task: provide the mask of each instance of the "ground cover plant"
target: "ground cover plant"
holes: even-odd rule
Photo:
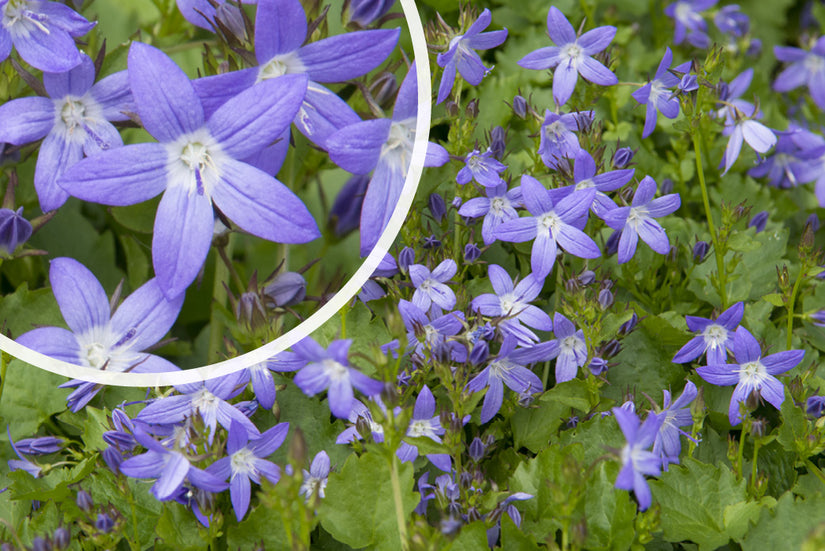
[[[0,415],[7,426],[0,510],[3,549],[652,549],[819,549],[825,547],[825,390],[820,355],[825,348],[825,300],[820,210],[825,204],[825,6],[821,3],[601,2],[420,1],[429,53],[434,108],[426,168],[415,202],[393,248],[357,297],[319,330],[267,361],[221,378],[166,388],[130,389],[62,379],[3,355]],[[0,309],[12,339],[56,357],[100,369],[167,371],[250,351],[313,311],[374,244],[409,163],[416,112],[411,41],[395,2],[260,0],[255,5],[155,0],[140,14],[141,39],[102,1],[68,5],[7,0],[2,35],[11,57],[4,63],[0,137],[8,142],[0,236],[5,242]],[[250,208],[230,185],[248,154],[270,163],[281,147],[288,161],[265,181],[286,182],[309,215],[289,201],[290,238],[268,220],[245,226]],[[167,228],[207,205],[228,225],[205,242],[198,224]],[[323,141],[306,134],[300,109],[323,102],[313,120],[327,123]],[[58,249],[62,224],[84,228],[73,248]],[[265,263],[282,267],[266,282],[253,274]],[[316,225],[322,244],[304,244]],[[386,53],[377,37],[396,38]]]

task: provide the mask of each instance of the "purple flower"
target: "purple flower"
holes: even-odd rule
[[[800,160],[792,165],[792,173],[799,182],[815,182],[815,193],[820,206],[825,206],[825,138],[818,134],[803,130],[799,130],[791,133],[791,138],[801,150],[797,154]],[[782,137],[781,134],[777,146],[777,153],[781,152]]]
[[[733,125],[736,118],[737,110],[747,116],[752,116],[755,111],[755,104],[740,98],[746,92],[752,81],[753,75],[753,69],[746,69],[732,80],[728,84],[721,80],[717,88],[718,97],[721,102],[726,102],[717,104],[718,109],[716,113],[717,118],[724,119],[726,126]],[[756,116],[761,118],[761,113]]]
[[[396,0],[352,0],[349,5],[351,10],[349,19],[364,27],[368,25],[388,12]]]
[[[365,174],[373,172],[365,195],[361,215],[361,254],[366,255],[376,244],[388,222],[399,199],[410,163],[415,138],[417,107],[417,81],[415,65],[413,62],[399,90],[391,119],[378,119],[360,122],[345,127],[331,135],[325,144],[332,160],[342,168],[354,174]],[[441,146],[430,142],[425,160],[425,166],[441,166],[449,160],[448,152]]]
[[[78,262],[69,258],[57,258],[51,261],[49,276],[53,294],[69,329],[54,327],[41,327],[25,333],[16,339],[18,343],[44,354],[77,365],[117,372],[130,371],[138,373],[175,371],[177,367],[161,357],[141,352],[159,341],[171,328],[182,306],[183,296],[170,301],[165,298],[156,279],[151,280],[136,290],[124,300],[113,314],[104,289],[90,271]],[[61,387],[77,387],[68,398],[68,406],[76,413],[100,390],[101,385],[72,379]]]
[[[84,157],[121,146],[123,142],[117,130],[109,121],[123,121],[129,118],[123,113],[135,110],[131,95],[126,71],[115,73],[94,84],[95,70],[93,61],[85,54],[81,54],[79,64],[71,70],[58,73],[44,73],[43,78],[45,88],[50,97],[29,97],[12,100],[0,106],[0,119],[4,120],[0,132],[0,141],[21,145],[43,139],[37,159],[34,182],[41,208],[45,212],[58,209],[70,196],[56,183],[65,171]]]
[[[608,47],[618,30],[612,26],[602,26],[589,31],[578,37],[573,27],[561,12],[554,6],[549,9],[547,20],[547,31],[555,46],[541,48],[530,53],[518,62],[520,66],[529,69],[542,70],[556,67],[553,78],[553,97],[557,106],[563,106],[573,93],[579,73],[585,79],[593,83],[606,86],[615,85],[619,79],[606,67],[592,57]]]
[[[444,69],[438,92],[436,105],[442,103],[449,95],[452,90],[457,70],[465,80],[473,86],[479,85],[484,77],[491,70],[484,66],[479,55],[473,50],[485,50],[497,47],[504,42],[507,36],[507,29],[481,33],[491,24],[491,12],[485,8],[476,21],[474,21],[465,34],[456,36],[451,40],[447,51],[439,54],[437,58],[437,64]]]
[[[680,207],[680,196],[676,194],[670,194],[653,200],[657,186],[655,181],[649,176],[645,176],[639,185],[635,193],[630,207],[618,207],[606,213],[603,218],[608,225],[615,230],[622,231],[618,246],[618,259],[619,263],[627,262],[634,255],[639,237],[656,252],[664,255],[669,251],[670,245],[665,230],[653,219],[673,213]]]
[[[460,333],[464,327],[464,314],[460,312],[450,312],[431,321],[423,310],[412,303],[403,299],[399,301],[398,309],[407,330],[408,346],[413,348],[413,362],[417,364],[424,362],[427,351],[434,358],[453,358],[457,360],[462,357],[466,359],[466,351],[461,344],[455,341],[447,341],[447,337]]]
[[[325,498],[325,488],[327,484],[330,471],[330,459],[327,453],[322,450],[315,455],[308,471],[304,469],[303,474],[304,479],[299,492],[308,502],[314,494],[321,498]]]
[[[13,440],[10,433],[10,428],[7,424],[7,430],[8,440],[14,452],[18,459],[7,460],[10,471],[21,470],[28,472],[32,476],[36,478],[40,476],[42,469],[42,467],[25,458],[23,456]]]
[[[21,58],[33,67],[49,73],[61,73],[69,70],[81,63],[81,56],[73,39],[84,35],[97,24],[91,23],[73,10],[61,3],[48,1],[4,0],[0,3],[0,15],[3,21],[0,27],[0,62],[8,58],[14,45]]]
[[[455,306],[456,300],[455,294],[445,283],[451,279],[457,272],[457,266],[454,260],[448,259],[443,261],[431,272],[426,266],[415,264],[409,266],[409,275],[415,289],[411,302],[423,311],[430,310],[431,317],[442,315],[442,309],[449,310]]]
[[[352,402],[352,407],[347,418],[352,424],[338,435],[336,439],[336,444],[349,444],[364,437],[358,432],[357,427],[359,420],[365,421],[370,430],[373,441],[381,444],[384,440],[384,431],[382,425],[374,421],[369,409],[364,403],[356,399]],[[381,409],[386,412],[386,408],[380,399],[375,399]],[[400,413],[400,408],[396,408],[396,413]]]
[[[248,431],[234,420],[229,429],[226,445],[227,456],[221,458],[206,468],[206,472],[221,480],[230,479],[229,487],[232,505],[238,522],[242,520],[249,508],[251,489],[251,481],[259,485],[262,475],[274,485],[280,478],[280,470],[278,466],[265,459],[277,450],[283,442],[288,431],[289,423],[280,423],[260,434],[260,437],[250,441]]]
[[[271,409],[275,403],[276,395],[275,383],[271,372],[278,372],[293,371],[299,369],[302,365],[300,361],[286,361],[280,360],[280,356],[286,356],[286,354],[281,354],[269,360],[262,362],[256,364],[247,369],[256,399],[263,408]]]
[[[680,83],[680,78],[670,72],[670,66],[672,62],[672,50],[668,47],[659,65],[652,81],[632,93],[633,98],[639,103],[646,106],[646,115],[642,138],[646,138],[655,130],[657,119],[657,112],[661,112],[666,118],[675,119],[679,113],[679,100],[673,96],[670,90]],[[683,72],[684,66],[680,66],[676,70]]]
[[[693,332],[702,332],[694,337],[677,352],[673,359],[674,363],[686,363],[698,359],[703,353],[707,352],[707,364],[724,364],[727,357],[727,351],[733,352],[734,334],[742,319],[744,311],[744,306],[742,302],[738,302],[723,312],[715,321],[708,319],[692,316],[686,316],[686,321],[689,329]]]
[[[134,42],[129,51],[129,80],[143,127],[161,143],[142,143],[102,152],[71,167],[59,183],[69,194],[85,200],[111,205],[130,205],[142,202],[163,193],[156,215],[152,246],[153,265],[161,288],[168,298],[177,297],[194,280],[205,260],[211,244],[214,224],[213,203],[242,229],[267,240],[284,243],[307,243],[320,235],[317,225],[304,204],[293,192],[270,175],[239,160],[249,157],[276,139],[289,124],[300,105],[306,89],[306,76],[288,75],[262,83],[241,93],[221,106],[207,119],[192,84],[180,68],[162,52],[151,46]]]
[[[545,188],[540,182],[531,176],[524,174],[520,182],[525,205],[532,216],[520,218],[504,222],[497,228],[496,235],[501,241],[520,242],[534,240],[531,256],[531,265],[534,277],[544,279],[552,270],[559,245],[571,254],[583,258],[597,258],[602,254],[596,243],[575,225],[587,212],[595,197],[596,189],[587,189],[575,191],[568,196],[555,203],[553,199],[553,193]]]
[[[661,458],[663,470],[667,470],[669,463],[679,463],[679,456],[681,452],[681,445],[680,436],[684,435],[691,439],[692,437],[679,428],[693,423],[691,412],[688,406],[696,397],[698,392],[694,383],[688,381],[678,399],[671,403],[671,395],[668,390],[664,390],[663,409],[659,414],[662,418],[662,424],[656,435],[652,450],[653,454]]]
[[[731,425],[737,425],[741,420],[739,405],[747,400],[751,394],[757,393],[776,408],[780,409],[785,397],[784,386],[775,376],[790,370],[801,362],[805,354],[805,350],[792,350],[780,352],[763,357],[759,343],[747,329],[739,326],[734,336],[734,354],[737,364],[712,364],[697,368],[697,372],[705,381],[719,386],[736,385],[731,398],[729,410],[729,418]]]
[[[440,423],[440,416],[436,414],[436,402],[429,388],[424,384],[416,400],[412,418],[408,427],[406,435],[411,438],[426,437],[441,444],[441,436],[446,432]],[[396,453],[402,462],[414,461],[419,452],[417,446],[403,442]],[[447,454],[428,454],[427,458],[442,471],[450,471],[452,467],[451,457]]]
[[[714,23],[721,32],[734,37],[743,37],[749,30],[749,19],[747,15],[741,12],[740,7],[734,4],[722,7],[714,16]]]
[[[289,111],[289,121],[293,120],[300,131],[318,146],[324,148],[327,138],[336,131],[361,120],[347,103],[322,84],[346,81],[364,75],[382,63],[395,47],[400,33],[399,29],[386,29],[352,32],[334,36],[304,45],[308,29],[307,19],[300,0],[268,0],[258,5],[255,22],[255,54],[259,66],[194,80],[195,91],[202,100],[207,117],[232,97],[251,87],[256,87],[267,80],[283,75],[306,75],[308,84],[296,111]],[[282,147],[286,148],[289,139],[282,126],[276,137],[284,138]],[[270,139],[266,145],[276,140]]]
[[[495,242],[497,228],[505,221],[519,218],[515,208],[522,206],[523,199],[520,186],[508,191],[506,182],[502,182],[494,188],[485,188],[486,197],[472,198],[462,205],[459,210],[459,216],[475,218],[484,217],[481,231],[484,244],[489,245]]]
[[[558,351],[551,357],[556,357],[555,375],[557,383],[569,381],[576,377],[579,367],[584,366],[587,361],[588,353],[587,344],[582,330],[577,330],[575,326],[570,320],[560,313],[556,312],[553,319],[555,339],[550,343],[555,343]]]
[[[539,341],[538,337],[524,325],[540,330],[549,331],[553,330],[553,324],[549,315],[539,308],[528,303],[536,299],[541,291],[544,281],[535,277],[531,274],[516,284],[502,267],[491,263],[488,269],[489,279],[495,294],[482,294],[472,300],[471,308],[488,317],[499,317],[506,318],[498,325],[504,335],[510,335],[516,338],[518,343],[523,346],[530,346]]]
[[[748,227],[754,227],[757,233],[764,231],[767,222],[770,214],[768,211],[761,211],[752,216],[752,217],[748,224]]]
[[[456,177],[456,182],[462,186],[473,180],[486,188],[495,188],[504,182],[499,174],[508,168],[508,167],[493,157],[493,151],[489,149],[482,154],[478,149],[474,150],[465,157],[465,166],[460,169]]]
[[[664,420],[664,415],[649,414],[642,424],[636,413],[623,407],[613,407],[612,411],[626,439],[626,443],[621,452],[622,466],[615,484],[616,488],[634,491],[640,510],[646,510],[651,505],[652,499],[650,489],[643,475],[659,476],[661,470],[661,460],[659,456],[647,450],[654,441]]]
[[[188,22],[196,26],[210,31],[217,32],[220,24],[242,39],[244,35],[244,22],[239,6],[222,0],[175,0],[181,13]],[[243,4],[255,4],[258,0],[243,0]]]
[[[466,389],[471,392],[478,392],[487,387],[480,418],[481,423],[485,423],[492,419],[500,409],[503,399],[503,385],[520,394],[534,394],[543,391],[541,379],[525,366],[529,364],[548,359],[556,349],[555,343],[545,343],[529,348],[516,349],[516,338],[506,336],[497,357],[467,384]]]
[[[573,173],[575,185],[559,188],[559,192],[565,196],[577,190],[596,188],[596,193],[591,208],[594,214],[601,217],[607,212],[615,208],[615,204],[604,192],[617,190],[629,182],[635,174],[635,169],[626,169],[610,171],[600,174],[596,174],[597,170],[596,164],[592,156],[586,150],[579,150],[575,155],[574,169]]]
[[[681,44],[686,38],[691,45],[700,48],[707,48],[710,44],[710,40],[707,34],[707,26],[701,12],[714,6],[718,0],[680,0],[664,8],[664,13],[675,20],[674,44]]]
[[[136,439],[147,451],[142,454],[130,458],[120,463],[120,470],[124,475],[134,478],[157,478],[151,489],[151,493],[160,501],[166,501],[174,498],[187,478],[193,486],[212,492],[219,492],[224,490],[229,486],[211,473],[197,468],[191,465],[188,458],[182,452],[167,449],[153,438],[141,430],[137,430],[134,435]]]
[[[580,113],[569,113],[562,115],[546,110],[544,120],[540,130],[540,144],[538,152],[546,166],[553,169],[557,169],[559,160],[563,158],[574,158],[581,149],[575,133],[585,128],[585,121]]]
[[[733,165],[740,153],[743,140],[758,153],[766,153],[777,141],[776,135],[768,128],[762,124],[751,118],[744,118],[740,112],[727,128],[730,132],[730,136],[723,161],[724,170],[722,175],[726,174]]]
[[[808,167],[810,162],[808,158],[810,151],[801,151],[794,136],[800,132],[796,129],[790,128],[784,132],[776,131],[777,137],[776,146],[773,154],[763,158],[759,164],[748,171],[748,175],[757,178],[767,177],[768,184],[776,187],[785,189],[795,187],[801,182],[814,181],[815,177],[809,179]],[[820,196],[819,186],[817,185],[816,193],[818,200],[821,196],[824,200],[825,195]]]
[[[780,92],[787,92],[800,86],[807,85],[811,96],[817,106],[821,109],[825,109],[825,36],[821,36],[817,40],[811,51],[806,51],[799,48],[774,46],[774,52],[778,60],[792,63],[777,76],[773,84],[773,90]]]
[[[64,446],[64,439],[52,436],[45,436],[43,437],[27,438],[17,441],[16,446],[17,452],[21,454],[32,455],[47,455],[61,450]]]
[[[183,394],[169,396],[155,400],[148,405],[136,416],[135,420],[145,423],[164,425],[178,423],[196,414],[200,415],[205,427],[209,429],[208,442],[211,446],[218,423],[228,431],[233,421],[246,428],[250,436],[257,437],[259,432],[255,425],[236,407],[227,401],[242,393],[247,383],[247,372],[241,371],[223,377],[213,378],[203,382],[177,385],[175,389]]]
[[[349,415],[354,402],[353,387],[368,396],[380,393],[384,384],[367,376],[348,364],[348,351],[352,343],[351,339],[333,341],[326,350],[309,336],[292,346],[295,355],[308,363],[295,375],[294,382],[305,394],[311,396],[329,388],[328,396],[330,411],[337,417],[346,419]]]

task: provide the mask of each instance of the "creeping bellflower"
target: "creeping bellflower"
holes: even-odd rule
[[[621,452],[622,466],[615,484],[616,488],[634,491],[640,510],[646,510],[652,504],[652,496],[644,475],[658,476],[661,471],[661,458],[648,449],[654,441],[664,420],[664,416],[650,413],[642,424],[636,413],[623,407],[613,407],[612,411],[626,439],[626,443]]]
[[[505,221],[518,218],[516,208],[522,206],[523,200],[520,187],[518,186],[508,191],[506,182],[502,182],[494,188],[485,188],[486,197],[473,198],[464,203],[459,210],[459,216],[474,218],[483,217],[481,234],[485,245],[489,245],[495,242],[497,228]]]
[[[712,320],[693,316],[686,316],[686,321],[689,329],[694,332],[702,332],[694,337],[677,352],[673,359],[674,363],[686,363],[698,359],[703,353],[707,352],[707,364],[724,364],[727,357],[727,351],[733,352],[734,334],[742,319],[744,311],[744,306],[742,302],[737,302],[722,313],[716,320]]]

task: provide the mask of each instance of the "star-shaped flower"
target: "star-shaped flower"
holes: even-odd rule
[[[73,165],[58,183],[70,194],[84,200],[117,206],[137,204],[163,193],[155,219],[152,252],[153,263],[159,284],[168,299],[181,295],[195,278],[204,262],[212,242],[214,222],[213,204],[242,229],[258,237],[281,243],[305,243],[321,236],[317,225],[302,201],[284,185],[268,174],[241,161],[273,142],[290,124],[304,97],[307,79],[305,75],[288,75],[264,82],[241,93],[221,106],[207,119],[192,84],[180,68],[165,54],[152,46],[136,42],[130,48],[128,60],[129,80],[139,116],[146,130],[160,142],[129,145],[117,150],[108,150]]]
[[[619,79],[606,67],[592,57],[606,48],[614,38],[617,30],[614,26],[602,26],[589,31],[578,37],[573,27],[559,9],[554,6],[549,11],[547,18],[547,31],[555,46],[541,48],[530,53],[518,62],[520,66],[529,69],[542,70],[555,67],[553,79],[553,97],[557,106],[563,106],[573,93],[579,74],[588,81],[605,86],[615,85]]]

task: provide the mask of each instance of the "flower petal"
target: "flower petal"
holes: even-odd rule
[[[117,340],[122,342],[121,346],[126,346],[137,351],[142,351],[158,342],[171,328],[177,318],[183,303],[183,294],[169,301],[164,296],[156,279],[153,278],[136,290],[123,301],[111,318],[111,329]]]
[[[290,53],[298,49],[307,38],[307,19],[300,0],[277,0],[261,2],[258,7],[255,22],[255,52],[259,63],[264,64],[277,55]]]
[[[27,332],[14,339],[18,344],[59,360],[78,365],[80,364],[80,350],[75,336],[72,332],[62,328],[54,327],[42,327]]]
[[[395,47],[400,35],[400,28],[350,32],[330,37],[308,44],[299,50],[298,54],[311,80],[322,83],[340,82],[359,77],[370,71],[385,61]]]

